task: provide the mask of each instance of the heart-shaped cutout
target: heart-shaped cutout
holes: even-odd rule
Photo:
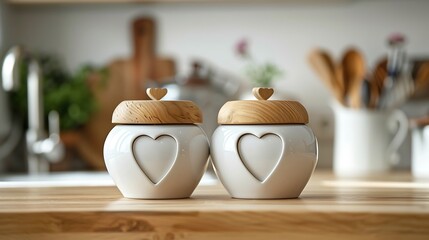
[[[253,88],[253,90],[252,91],[254,96],[259,100],[267,100],[272,96],[274,92],[273,88]]]
[[[255,178],[261,182],[265,182],[275,170],[281,159],[283,151],[283,142],[281,138],[277,135],[269,133],[262,136],[263,137],[258,137],[252,134],[245,134],[240,137],[237,143],[237,150],[241,160],[247,169]]]
[[[169,173],[175,162],[177,157],[177,151],[178,149],[176,140],[172,137],[168,135],[161,135],[155,138],[155,139],[146,135],[143,135],[136,138],[133,143],[132,150],[135,159],[140,168],[152,183],[157,184]]]
[[[159,100],[163,98],[167,93],[167,89],[165,88],[148,88],[146,91],[147,95],[153,100]]]

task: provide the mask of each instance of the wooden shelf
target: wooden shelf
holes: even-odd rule
[[[417,182],[407,173],[397,173],[371,178],[352,180],[336,179],[331,173],[316,171],[299,199],[279,200],[243,200],[230,198],[221,185],[211,185],[199,186],[190,199],[164,200],[136,200],[123,198],[115,187],[3,187],[0,181],[0,235],[8,239],[202,239],[318,239],[426,239],[429,234],[429,182]]]

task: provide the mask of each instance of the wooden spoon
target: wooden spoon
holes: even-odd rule
[[[353,108],[360,108],[362,104],[361,97],[361,90],[362,82],[364,79],[366,72],[366,64],[363,55],[357,50],[353,48],[349,48],[351,49],[346,50],[344,54],[342,59],[343,77],[344,81],[345,91],[349,99],[349,105]]]
[[[385,57],[380,60],[379,60],[374,69],[373,74],[371,77],[371,91],[370,108],[376,108],[378,104],[379,100],[380,97],[384,87],[386,76],[387,78],[387,58]]]
[[[415,85],[416,93],[418,90],[418,92],[426,90],[429,86],[429,62],[428,62],[421,64],[416,76]]]
[[[321,49],[314,49],[310,54],[308,58],[310,64],[315,71],[321,79],[331,90],[334,94],[335,98],[342,104],[344,105],[344,84],[341,80],[337,78],[336,71],[337,71],[333,60],[331,56],[325,51]]]
[[[347,93],[346,89],[345,82],[343,74],[343,68],[341,63],[337,63],[335,67],[335,76],[337,80],[339,88],[341,89],[341,101],[344,106],[346,106]]]

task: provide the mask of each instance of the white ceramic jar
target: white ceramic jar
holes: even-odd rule
[[[252,92],[259,100],[232,101],[225,104],[219,112],[218,121],[220,125],[212,135],[211,154],[214,167],[219,178],[231,196],[235,198],[262,199],[296,198],[300,195],[310,178],[315,168],[318,157],[318,147],[316,138],[311,129],[307,126],[308,120],[308,115],[305,109],[300,103],[292,101],[275,101],[267,100],[273,93],[272,88],[257,88]]]
[[[148,89],[147,93],[153,99],[142,101],[125,101],[119,104],[113,113],[112,122],[119,124],[113,128],[107,137],[104,146],[104,156],[107,169],[122,194],[128,198],[157,199],[186,198],[190,196],[200,181],[207,166],[209,154],[209,145],[207,137],[203,131],[196,123],[202,123],[202,114],[196,105],[189,101],[158,101],[167,93],[165,89]]]

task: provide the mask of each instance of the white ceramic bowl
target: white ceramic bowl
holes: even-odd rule
[[[190,196],[198,184],[204,173],[207,166],[209,154],[209,145],[207,137],[201,128],[196,125],[190,124],[188,125],[118,125],[113,128],[107,137],[104,146],[104,156],[107,169],[119,189],[124,196],[128,198],[157,199],[186,198]]]
[[[300,195],[315,169],[318,157],[318,148],[317,141],[311,129],[303,124],[287,124],[283,125],[222,125],[217,128],[212,137],[211,154],[214,167],[219,178],[231,196],[235,198],[264,199],[296,198]]]

